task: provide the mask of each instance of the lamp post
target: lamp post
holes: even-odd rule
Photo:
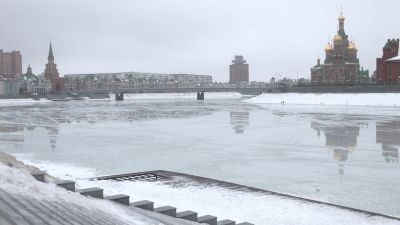
[[[302,71],[300,70],[295,70],[297,73],[297,77],[296,82],[297,80],[297,87],[299,83],[298,80],[298,72]]]
[[[279,75],[278,83],[280,80],[281,75],[282,77],[281,72],[277,72],[275,75],[278,77]]]

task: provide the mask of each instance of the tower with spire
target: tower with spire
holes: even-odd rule
[[[328,44],[325,48],[326,58],[323,65],[319,63],[311,69],[311,84],[315,86],[351,86],[355,84],[368,84],[369,79],[369,71],[360,70],[359,60],[357,56],[358,49],[353,40],[349,40],[349,38],[345,31],[344,26],[345,18],[341,10],[341,12],[338,18],[338,22],[339,22],[337,31],[331,43],[328,39]]]
[[[44,72],[44,76],[49,79],[52,78],[59,77],[58,69],[57,68],[57,64],[54,63],[54,57],[52,47],[51,41],[50,43],[48,59],[48,64],[47,62],[46,67]]]
[[[64,81],[64,77],[60,77],[59,74],[57,67],[57,64],[54,63],[54,58],[51,41],[50,43],[48,58],[48,62],[46,65],[45,71],[44,72],[44,76],[45,78],[50,80],[52,88],[52,92],[56,92],[63,91],[65,90]]]

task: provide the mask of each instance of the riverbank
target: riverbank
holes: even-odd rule
[[[155,202],[155,207],[163,205],[171,205],[180,209],[189,209],[200,214],[211,214],[220,218],[227,218],[238,221],[248,221],[255,224],[345,224],[351,223],[362,224],[400,224],[399,220],[385,217],[372,213],[366,213],[355,210],[350,210],[327,204],[323,204],[294,197],[290,197],[258,189],[254,189],[239,185],[191,175],[162,171],[152,171],[168,178],[152,182],[144,181],[117,181],[89,179],[100,172],[92,169],[73,165],[42,161],[33,161],[26,157],[19,155],[19,159],[37,166],[41,169],[53,172],[58,178],[75,180],[78,186],[83,187],[96,186],[104,189],[107,195],[123,193],[130,195],[132,199],[137,200],[147,199]]]
[[[57,178],[46,175],[46,183],[36,181],[30,173],[34,171],[39,171],[37,167],[27,165],[17,160],[12,156],[0,151],[0,224],[62,224],[66,221],[76,224],[116,224],[155,225],[166,224],[193,225],[198,223],[180,220],[153,212],[143,213],[142,210],[121,205],[108,200],[89,198],[76,192],[71,192],[56,186]]]
[[[400,106],[400,93],[356,93],[358,94],[350,93],[325,93],[321,94],[315,93],[266,93],[244,101],[251,103],[272,104],[278,104],[285,103],[283,104],[304,105],[340,105],[344,106],[348,105],[357,106]]]

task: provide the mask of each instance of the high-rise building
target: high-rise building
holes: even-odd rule
[[[54,57],[51,42],[50,45],[48,59],[48,64],[47,62],[46,66],[44,73],[44,77],[47,79],[50,79],[52,85],[52,89],[53,93],[55,90],[56,92],[63,91],[65,90],[64,83],[64,79],[63,77],[59,77],[58,69],[57,68],[57,64],[54,63]]]
[[[236,55],[234,60],[232,60],[233,65],[230,65],[230,78],[229,83],[232,84],[243,82],[249,83],[249,64],[246,64],[246,60],[243,60],[243,56],[240,55]]]
[[[348,36],[345,32],[344,27],[344,22],[345,18],[341,12],[338,18],[339,24],[339,28],[333,40],[333,45],[329,42],[325,49],[326,57],[322,65],[319,58],[317,60],[317,65],[311,68],[311,85],[351,85],[361,83],[369,83],[369,70],[360,70],[359,59],[357,56],[358,49],[355,45],[354,41],[349,40]]]
[[[1,49],[0,50],[0,73],[3,74],[10,74],[17,75],[15,74],[21,75],[22,73],[22,57],[20,53],[20,51],[14,51],[6,53]]]
[[[389,38],[387,42],[385,45],[382,50],[383,52],[382,58],[377,58],[376,61],[376,83],[379,84],[397,84],[398,82],[398,70],[396,71],[391,71],[396,69],[397,65],[393,65],[394,67],[392,68],[392,64],[399,61],[399,59],[395,60],[390,60],[395,58],[394,57],[398,56],[399,44],[399,39],[395,40],[395,39],[390,40]],[[393,74],[395,76],[392,76],[392,72]]]

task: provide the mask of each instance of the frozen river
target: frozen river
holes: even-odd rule
[[[38,103],[25,106],[14,106],[0,107],[0,150],[24,158],[93,169],[93,176],[111,174],[138,172],[152,170],[166,170],[191,174],[318,200],[400,217],[399,203],[400,169],[398,160],[398,150],[400,146],[400,115],[398,107],[360,106],[317,106],[245,103],[242,99],[208,100],[203,101],[168,99],[161,100],[130,100],[121,102],[109,101],[79,101]]]

